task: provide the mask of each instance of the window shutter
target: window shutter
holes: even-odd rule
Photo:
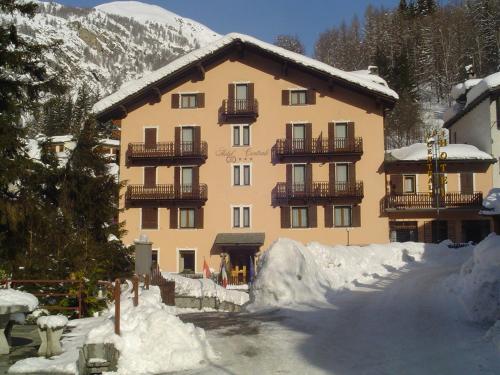
[[[289,105],[290,101],[290,91],[288,90],[282,90],[282,105],[287,106]]]
[[[308,191],[312,191],[313,180],[312,171],[312,164],[306,164],[305,175],[305,184],[306,182],[305,190]]]
[[[156,167],[144,167],[144,187],[147,188],[151,188],[155,187],[156,183]]]
[[[141,224],[142,229],[158,229],[158,208],[154,207],[143,207],[142,210],[142,226]]]
[[[235,85],[233,83],[229,83],[231,84],[228,84],[228,98],[229,102],[233,103],[235,96]]]
[[[324,213],[325,227],[327,228],[331,228],[334,226],[333,215],[333,206],[331,205],[325,205],[324,208]]]
[[[336,179],[335,174],[336,170],[335,167],[335,163],[330,163],[329,166],[329,191],[331,195],[334,194],[335,190]]]
[[[285,147],[287,152],[288,152],[292,151],[293,139],[293,124],[289,123],[287,123],[286,126],[286,140]]]
[[[170,208],[170,229],[177,229],[178,227],[178,208],[174,206]]]
[[[174,193],[176,198],[180,197],[180,167],[176,166],[175,168],[174,166]]]
[[[171,104],[172,108],[179,108],[180,106],[180,95],[178,94],[172,94],[171,100]]]
[[[197,96],[196,100],[197,102],[197,108],[204,108],[205,106],[205,93],[198,93]]]
[[[403,190],[403,175],[399,174],[393,174],[395,175],[390,175],[391,193],[394,194],[402,194]]]
[[[316,228],[317,226],[317,206],[315,205],[309,205],[308,208],[308,227],[311,228]]]
[[[287,164],[286,167],[286,180],[287,188],[291,186],[293,183],[293,165],[291,164]]]
[[[200,126],[196,126],[192,129],[194,129],[193,139],[194,145],[193,145],[195,154],[196,153],[200,153],[201,151],[201,128]]]
[[[355,136],[355,133],[354,122],[348,122],[347,125],[347,138],[353,140]]]
[[[198,207],[196,210],[196,222],[195,224],[196,228],[201,229],[203,229],[204,225],[204,208],[202,207]]]
[[[307,104],[311,104],[312,105],[316,104],[316,93],[314,89],[308,89],[307,92]]]
[[[360,205],[356,205],[352,207],[352,227],[361,227],[361,207]]]
[[[355,163],[352,163],[348,164],[348,181],[353,185],[355,185],[356,179],[356,170]]]
[[[157,129],[155,128],[146,128],[144,130],[145,148],[148,149],[152,149],[156,148],[157,136]]]
[[[328,148],[330,152],[333,152],[335,143],[335,123],[333,122],[329,122],[328,125]]]
[[[250,101],[253,101],[255,96],[254,93],[254,83],[248,83],[247,86],[248,94],[248,98],[246,98]]]
[[[472,194],[473,192],[473,173],[466,172],[468,173],[460,173],[460,181],[461,193],[466,194]]]
[[[199,190],[199,166],[196,166],[192,167],[192,174],[193,172],[192,179],[193,193],[195,193],[196,194]]]
[[[281,228],[290,228],[290,207],[288,206],[281,206],[280,208],[281,224]]]
[[[306,152],[310,152],[311,151],[312,143],[312,124],[310,123],[306,123],[305,126],[305,135],[304,144],[305,142],[304,148]]]
[[[181,142],[181,127],[178,126],[174,128],[174,149],[175,155],[180,155],[181,146],[180,148]]]

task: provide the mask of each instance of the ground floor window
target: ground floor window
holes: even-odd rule
[[[193,250],[179,250],[179,272],[182,273],[194,273],[195,271],[195,251]]]
[[[490,232],[490,220],[464,220],[461,227],[462,233],[462,242],[467,242],[471,241],[477,243],[484,239]]]
[[[153,266],[154,264],[158,264],[158,250],[152,250],[152,262]]]
[[[335,222],[334,223],[335,227],[349,227],[351,226],[352,210],[351,206],[335,206],[334,209],[334,218]]]
[[[417,221],[392,221],[389,223],[390,227],[390,238],[391,242],[410,242],[408,241],[417,242],[418,240],[418,225]]]
[[[292,207],[292,227],[295,228],[307,228],[308,226],[308,211],[307,207]]]

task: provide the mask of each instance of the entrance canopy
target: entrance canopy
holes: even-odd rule
[[[227,246],[236,247],[249,247],[253,246],[258,247],[263,245],[265,237],[265,233],[218,233],[215,240],[215,245],[227,247]]]

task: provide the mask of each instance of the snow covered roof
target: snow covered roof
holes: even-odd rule
[[[489,191],[489,192],[487,196],[483,199],[483,204],[484,209],[480,211],[480,214],[489,216],[500,215],[500,188],[494,188]]]
[[[369,70],[359,70],[357,71],[352,71],[348,73],[350,73],[358,76],[364,79],[367,79],[384,86],[388,87],[387,81],[378,75],[373,73]]]
[[[500,89],[500,72],[497,72],[482,79],[475,79],[466,81],[462,84],[456,85],[452,90],[451,94],[456,99],[464,94],[466,95],[466,101],[465,106],[455,105],[450,108],[445,115],[445,122],[444,126],[447,127],[451,126],[457,120],[472,109],[491,93]]]
[[[465,144],[450,144],[440,148],[441,152],[447,152],[447,161],[454,160],[476,160],[491,161],[495,160],[492,156],[487,153],[480,150],[476,146]],[[428,155],[427,144],[423,143],[415,143],[415,144],[397,149],[389,150],[386,151],[386,162],[407,161],[426,161]]]
[[[48,142],[53,143],[61,143],[70,142],[74,140],[74,137],[71,135],[59,135],[61,136],[56,136],[48,137]]]
[[[236,33],[230,33],[199,49],[193,51],[175,60],[163,67],[146,75],[139,79],[131,81],[123,85],[119,90],[108,96],[102,99],[94,105],[93,112],[98,115],[116,106],[121,104],[126,100],[139,95],[151,86],[174,75],[192,64],[219,51],[223,48],[233,43],[240,42],[253,46],[307,68],[320,72],[340,81],[353,85],[391,101],[396,101],[399,97],[395,91],[366,77],[366,75],[347,72],[336,68],[311,58],[285,49],[262,41],[247,35]]]
[[[112,146],[120,146],[120,140],[105,138],[107,139],[100,139],[99,142],[101,145]]]

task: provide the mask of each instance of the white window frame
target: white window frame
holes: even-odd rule
[[[252,163],[232,163],[231,166],[231,186],[238,187],[245,187],[252,186],[253,184],[253,178]],[[250,172],[250,180],[248,185],[244,185],[244,168],[245,166],[249,166]],[[239,174],[240,180],[240,184],[238,185],[234,184],[234,167],[239,165],[240,169]]]
[[[352,228],[353,226],[352,227],[353,217],[352,219],[353,211],[353,205],[349,205],[339,204],[341,205],[337,205],[333,206],[333,220],[334,228]],[[336,208],[344,208],[349,206],[350,210],[349,225],[347,226],[337,226],[336,223],[336,217],[335,212]]]
[[[142,207],[137,209],[139,209],[139,214],[140,218],[139,223],[139,230],[142,231],[151,231],[151,232],[155,231],[159,231],[161,227],[160,224],[160,219],[161,215],[160,214],[161,209],[160,207],[156,207],[158,208],[157,213],[157,222],[158,224],[156,229],[146,229],[142,227]]]
[[[306,229],[310,228],[309,215],[309,207],[307,206],[299,205],[297,206],[292,206],[288,209],[290,209],[290,228],[295,229]],[[306,210],[306,226],[294,226],[293,219],[293,210],[294,208],[303,209],[305,208]]]
[[[252,144],[252,136],[251,131],[252,127],[248,124],[233,124],[231,127],[231,132],[230,136],[231,136],[230,144],[234,147],[250,147]],[[244,138],[243,133],[243,128],[244,126],[248,126],[249,132],[249,144],[244,146],[243,142]],[[239,136],[240,145],[235,145],[234,142],[234,136],[235,128],[239,128],[240,133]]]
[[[230,205],[231,214],[230,215],[231,219],[231,223],[230,224],[232,229],[248,229],[252,228],[252,205],[246,204],[233,204],[235,205]],[[249,210],[249,225],[250,226],[246,227],[243,225],[244,219],[244,213],[243,215],[244,208],[248,208]],[[234,210],[235,208],[239,208],[240,212],[239,213],[239,226],[235,226],[234,223]]]
[[[403,194],[413,194],[418,193],[418,175],[416,174],[403,174]],[[414,177],[414,180],[415,186],[414,192],[406,192],[405,189],[405,177]]]
[[[304,88],[293,88],[288,90],[289,94],[289,105],[292,106],[301,106],[308,105],[307,98],[308,89]],[[292,104],[292,92],[305,92],[305,102],[303,103]]]
[[[156,251],[157,253],[157,263],[159,266],[160,262],[160,248],[152,248],[152,252]]]
[[[198,248],[184,247],[177,247],[176,250],[176,273],[180,273],[179,267],[180,255],[182,251],[194,251],[195,258],[194,263],[194,269],[195,267],[194,273],[196,274],[198,271],[197,267],[198,261]]]
[[[179,207],[178,212],[178,216],[177,227],[178,229],[187,230],[191,230],[196,229],[196,224],[197,226],[196,219],[196,209],[193,207]],[[190,209],[194,210],[193,215],[193,227],[182,227],[181,224],[181,210],[183,209]]]
[[[195,103],[195,107],[182,107],[182,96],[192,95],[196,95],[201,93],[199,92],[180,92],[176,94],[180,95],[179,96],[179,109],[195,109],[199,108],[198,105],[198,99],[196,96]]]

